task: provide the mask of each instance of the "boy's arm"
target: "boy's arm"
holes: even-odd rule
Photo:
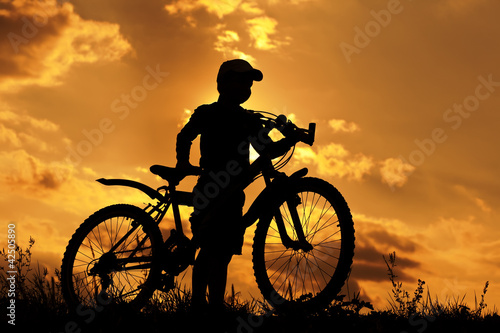
[[[268,154],[271,159],[284,155],[293,145],[297,143],[297,141],[293,139],[285,137],[286,138],[283,138],[278,141],[274,142],[269,138],[271,141],[269,144],[265,145],[265,147],[262,151]]]
[[[260,132],[258,136],[264,144],[262,145],[255,145],[254,149],[259,153],[259,155],[263,153],[268,154],[271,159],[284,155],[297,141],[292,138],[285,137],[277,141],[273,141],[268,134],[272,129],[265,123],[260,120],[258,127]]]
[[[186,124],[181,130],[177,136],[176,149],[177,167],[184,168],[191,166],[189,159],[192,142],[200,133],[199,121],[199,117],[195,109],[195,112],[191,116],[189,120]]]

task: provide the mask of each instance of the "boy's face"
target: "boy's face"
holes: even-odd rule
[[[241,73],[234,74],[229,76],[219,85],[219,90],[220,94],[224,99],[236,104],[241,104],[248,100],[251,95],[251,88],[253,84],[253,79],[250,75]]]

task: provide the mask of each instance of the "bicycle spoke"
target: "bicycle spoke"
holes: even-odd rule
[[[326,285],[329,282],[325,279],[324,272],[327,276],[328,274],[323,270],[322,270],[317,260],[316,255],[315,257],[314,254],[312,256],[314,260],[316,263],[315,267],[318,268],[321,275]],[[311,268],[311,273],[314,277],[316,279],[316,275],[313,274],[312,270]],[[316,281],[319,287],[319,282]],[[331,278],[331,276],[328,277]]]
[[[268,277],[271,279],[273,277],[276,272],[280,271],[282,267],[290,263],[288,262],[291,260],[291,256],[290,259],[289,259],[286,261],[276,270],[275,271],[271,276]],[[279,274],[277,280],[280,277],[282,273]]]
[[[329,266],[334,269],[337,267],[320,258],[313,254],[312,255],[316,262],[319,260]],[[323,271],[321,267],[318,262],[318,268],[327,274],[328,274],[324,269]],[[329,256],[336,259],[337,260],[339,259],[333,256]]]
[[[91,306],[98,294],[104,292],[114,298],[123,300],[134,299],[141,289],[150,268],[152,247],[146,233],[140,227],[132,231],[131,226],[132,219],[124,217],[113,217],[103,221],[90,230],[77,251],[73,268],[73,279],[75,287],[75,291],[82,303]],[[109,273],[103,273],[101,266],[91,274],[91,270],[100,260],[103,255],[108,253],[118,242],[122,242],[113,253],[114,260],[120,269],[116,271],[111,271],[111,266]],[[100,274],[108,274],[109,286],[105,286]]]
[[[313,277],[315,282],[319,289],[320,284],[317,279],[315,273],[314,275],[313,269],[311,265],[309,265],[309,260],[307,260],[306,266],[309,270],[310,273],[308,274],[311,275]],[[312,293],[313,295],[315,294],[315,290],[314,285],[311,280],[312,289]],[[306,291],[303,293],[306,293],[307,289]]]
[[[277,292],[287,299],[294,300],[300,299],[304,296],[309,295],[313,297],[324,289],[333,277],[340,255],[341,235],[337,213],[329,200],[320,194],[313,191],[304,191],[297,194],[300,201],[297,206],[293,205],[289,207],[287,203],[283,203],[279,210],[288,233],[292,240],[297,240],[297,233],[293,224],[289,209],[297,209],[299,220],[307,242],[312,245],[312,249],[305,252],[301,250],[286,249],[281,242],[275,241],[281,237],[275,223],[271,223],[267,233],[264,253],[265,257],[264,263],[268,272],[269,280]]]
[[[284,279],[283,277],[283,282],[281,284],[278,288],[279,291],[287,281],[287,280],[289,273],[288,273],[290,266],[290,264],[293,258],[293,256],[290,256],[289,260],[286,263],[286,271]],[[278,280],[284,272],[283,270],[279,275],[277,279],[275,281],[277,282]]]
[[[335,236],[336,235],[341,231],[340,230],[336,231],[336,232],[329,235],[321,241],[318,244],[318,245],[323,243],[324,242],[328,239]],[[336,241],[341,241],[341,239],[336,239]]]

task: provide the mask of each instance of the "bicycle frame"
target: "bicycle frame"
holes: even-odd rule
[[[302,228],[293,198],[288,198],[287,195],[291,187],[298,178],[304,177],[307,173],[307,167],[295,172],[289,176],[281,172],[276,171],[272,166],[271,161],[261,155],[250,167],[250,178],[249,176],[233,187],[241,187],[245,188],[254,181],[254,176],[262,172],[266,187],[257,197],[243,216],[243,222],[245,227],[249,227],[258,220],[264,218],[270,218],[269,213],[276,203],[286,201],[287,205],[292,217],[293,225],[297,234],[298,241],[292,241],[286,231],[285,224],[281,215],[279,212],[273,212],[277,226],[283,245],[288,248],[308,250],[311,246],[306,240]],[[193,192],[178,191],[175,184],[171,184],[161,187],[156,190],[144,184],[134,181],[122,179],[100,179],[96,180],[101,184],[109,186],[125,186],[135,188],[140,190],[151,198],[159,201],[155,204],[148,203],[144,210],[159,224],[170,207],[172,207],[175,227],[177,233],[184,235],[179,206],[193,206]],[[231,195],[231,189],[228,189],[226,195]],[[210,214],[206,215],[205,220],[210,218]],[[217,206],[211,208],[217,210]],[[165,194],[159,192],[163,190]]]
[[[307,252],[312,246],[306,241],[296,208],[297,204],[294,198],[287,197],[287,193],[296,179],[303,177],[308,173],[306,168],[300,170],[289,176],[275,169],[269,156],[260,155],[250,166],[248,175],[239,179],[233,187],[244,189],[253,182],[261,172],[267,187],[261,192],[243,217],[243,222],[246,228],[261,218],[270,217],[266,216],[278,199],[286,202],[292,218],[293,224],[297,234],[298,241],[292,241],[288,235],[280,212],[273,213],[284,247],[300,248]],[[194,193],[176,190],[176,183],[161,187],[156,190],[144,184],[135,181],[120,179],[101,179],[96,180],[105,185],[127,186],[141,190],[151,198],[159,201],[157,205],[149,204],[144,210],[159,224],[171,205],[172,207],[176,232],[184,234],[179,209],[179,205],[193,206]],[[287,121],[285,116],[278,116],[276,120],[277,129],[285,136],[295,133],[299,141],[312,145],[314,141],[316,124],[310,122],[308,130],[300,130],[294,125]],[[210,216],[210,212],[203,217],[206,221]],[[161,189],[165,191],[164,195],[160,194]],[[231,193],[231,188],[227,192]]]

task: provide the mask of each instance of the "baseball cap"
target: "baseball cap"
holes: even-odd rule
[[[252,67],[248,62],[242,59],[232,59],[234,60],[229,60],[222,63],[219,69],[217,77],[217,83],[229,72],[244,73],[251,73],[254,81],[260,81],[263,79],[263,75],[261,71]]]

